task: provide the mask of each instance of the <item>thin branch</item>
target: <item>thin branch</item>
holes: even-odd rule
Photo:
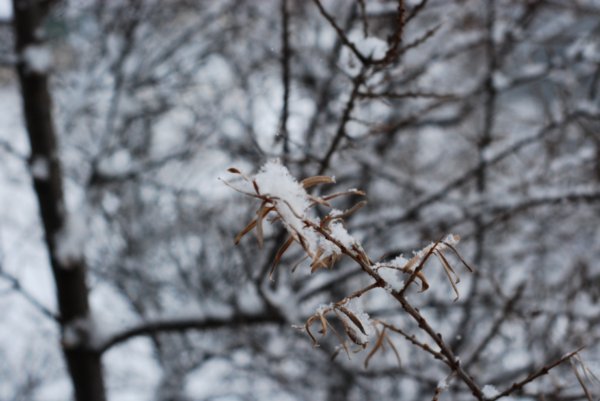
[[[441,361],[447,363],[446,359],[443,354],[439,352],[434,350],[427,344],[416,339],[416,335],[410,335],[397,326],[378,320],[376,322],[386,328],[395,333],[399,334],[412,344],[432,355],[436,359]]]
[[[405,20],[405,24],[407,24],[421,12],[427,4],[429,0],[422,0],[416,5],[415,5],[408,15]]]
[[[273,314],[243,315],[239,314],[228,317],[205,317],[157,320],[142,323],[111,335],[107,338],[98,346],[96,351],[101,354],[107,352],[110,348],[136,337],[171,332],[181,332],[191,330],[214,330],[222,328],[236,328],[244,326],[260,325],[265,324],[283,324],[287,322],[283,317]]]
[[[3,139],[0,139],[0,148],[4,150],[7,153],[17,158],[22,161],[26,161],[27,157],[15,148],[7,141]]]
[[[477,175],[481,166],[477,165],[464,172],[461,176],[449,181],[448,183],[438,190],[425,196],[420,200],[408,208],[399,216],[395,218],[389,218],[381,223],[366,222],[356,226],[357,228],[370,227],[377,230],[397,224],[401,223],[409,219],[425,207],[431,204],[446,198],[453,190],[457,189],[466,184]],[[562,121],[556,122],[552,122],[543,127],[536,133],[526,137],[506,146],[501,150],[494,154],[484,159],[488,167],[496,164],[520,150],[542,139],[550,133],[571,123],[578,118],[587,116],[579,111],[567,115]]]
[[[529,375],[524,379],[518,382],[513,383],[510,387],[494,397],[489,400],[494,401],[498,399],[509,395],[521,389],[526,385],[539,377],[547,374],[552,369],[556,367],[572,357],[582,350],[585,347],[581,347],[576,350],[567,354],[555,361],[542,367],[542,368],[535,372]]]
[[[283,92],[282,109],[280,119],[279,138],[283,139],[283,158],[286,163],[289,155],[289,139],[288,126],[289,108],[290,86],[290,68],[291,52],[289,40],[289,22],[290,16],[288,6],[288,0],[281,0],[281,10],[282,28],[281,33],[282,51],[281,55],[282,75]]]
[[[404,18],[405,14],[405,7],[404,0],[397,0],[398,3],[396,17],[396,27],[391,39],[389,47],[385,55],[379,60],[375,60],[372,62],[385,66],[397,60],[402,52],[399,49],[402,42],[404,30],[405,22]]]
[[[525,284],[521,284],[510,298],[505,304],[501,314],[494,322],[488,332],[488,333],[475,348],[470,357],[464,362],[468,365],[471,365],[479,360],[480,355],[485,349],[493,338],[494,338],[499,334],[499,330],[502,325],[508,318],[510,314],[521,297],[525,288]]]
[[[44,315],[49,318],[56,322],[60,322],[60,316],[48,308],[44,305],[38,300],[28,291],[23,287],[18,279],[12,275],[6,272],[0,268],[0,276],[11,284],[11,289],[18,293],[29,303],[37,310]]]
[[[328,168],[331,159],[342,139],[346,134],[346,127],[350,119],[351,114],[355,106],[356,100],[358,96],[359,90],[363,82],[366,71],[366,67],[363,67],[360,73],[353,79],[353,88],[345,107],[340,121],[335,135],[321,163],[318,173],[318,175],[322,175]]]
[[[370,63],[370,59],[366,57],[357,49],[355,44],[351,41],[349,39],[341,28],[337,24],[334,19],[325,9],[322,4],[320,0],[313,0],[322,15],[329,23],[334,29],[340,38],[343,44],[347,46],[350,50],[360,61],[364,66]]]
[[[422,36],[414,40],[413,42],[409,43],[400,49],[400,53],[406,53],[407,51],[417,47],[424,43],[428,40],[435,35],[436,32],[440,29],[442,25],[440,23],[432,28],[431,28],[425,32]]]
[[[429,98],[446,100],[455,99],[459,97],[453,94],[448,94],[428,92],[415,91],[401,92],[392,92],[388,91],[380,93],[364,92],[360,91],[357,95],[361,98],[368,99],[384,98],[391,99],[416,98]]]

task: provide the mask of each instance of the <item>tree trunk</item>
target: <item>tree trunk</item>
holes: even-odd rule
[[[62,346],[77,401],[105,401],[105,395],[100,354],[89,346],[90,325],[81,323],[90,322],[90,314],[86,281],[86,268],[83,256],[65,258],[58,254],[59,241],[67,228],[67,215],[65,206],[60,162],[58,157],[56,136],[53,125],[51,96],[48,89],[48,81],[46,52],[41,39],[42,22],[48,2],[33,0],[13,0],[14,28],[16,37],[17,71],[22,93],[22,98],[25,121],[31,148],[31,168],[34,187],[37,198],[44,230],[44,236],[48,251],[56,287],[63,339]]]

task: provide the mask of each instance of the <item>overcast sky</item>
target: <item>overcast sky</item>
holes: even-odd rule
[[[10,0],[0,0],[0,19],[5,19],[11,16],[12,12],[12,9]]]

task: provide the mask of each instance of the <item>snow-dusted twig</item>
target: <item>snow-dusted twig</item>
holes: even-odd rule
[[[583,349],[583,346],[576,350],[566,354],[560,358],[544,366],[538,370],[532,373],[522,380],[514,383],[508,388],[495,396],[488,401],[494,401],[501,398],[512,394],[516,392],[521,390],[524,386],[540,377],[549,373],[549,371],[553,369],[561,364],[566,361],[570,359]]]
[[[247,188],[233,188],[244,194],[260,199],[262,202],[255,219],[236,237],[236,243],[254,228],[262,244],[262,221],[270,214],[274,214],[272,221],[280,221],[291,236],[276,255],[277,263],[293,242],[298,243],[311,260],[311,272],[324,268],[331,268],[342,255],[349,257],[359,265],[362,271],[374,280],[370,285],[333,304],[323,306],[307,320],[304,329],[315,345],[319,344],[311,328],[313,323],[320,323],[322,336],[331,331],[340,341],[342,347],[348,354],[348,346],[340,334],[328,321],[328,314],[332,313],[341,323],[350,342],[363,348],[368,344],[373,333],[372,323],[368,316],[352,303],[355,299],[376,288],[386,289],[390,294],[427,335],[439,346],[440,351],[434,351],[467,386],[480,401],[484,399],[480,388],[460,364],[459,360],[437,332],[432,327],[418,310],[409,303],[406,297],[406,292],[409,284],[419,277],[422,282],[422,290],[426,290],[428,285],[422,273],[423,268],[430,256],[435,255],[439,258],[451,282],[453,289],[458,293],[453,280],[459,281],[454,271],[442,253],[447,250],[457,252],[453,245],[458,241],[458,236],[450,235],[445,239],[429,245],[415,254],[413,258],[404,262],[400,270],[409,276],[407,284],[397,290],[377,272],[384,264],[375,264],[365,252],[359,242],[348,233],[341,223],[343,213],[334,210],[322,219],[310,214],[310,209],[316,205],[329,206],[322,198],[308,195],[305,189],[307,183],[330,182],[322,178],[316,177],[303,180],[304,184],[298,183],[288,170],[277,161],[267,162],[254,178],[248,177],[235,168],[229,169],[231,173],[241,176]],[[384,340],[379,337],[377,344]],[[461,259],[469,270],[469,266]]]

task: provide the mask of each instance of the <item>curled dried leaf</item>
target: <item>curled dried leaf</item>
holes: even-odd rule
[[[319,197],[311,195],[308,195],[308,198],[312,201],[313,205],[319,204],[323,206],[330,207],[331,207],[331,204]]]
[[[318,347],[319,345],[317,340],[310,330],[310,327],[312,323],[317,317],[313,315],[313,316],[310,317],[305,324],[304,328],[307,334],[310,338],[312,342],[314,347]]]
[[[421,283],[421,287],[420,292],[425,292],[430,286],[423,273],[421,272],[416,272],[415,275],[420,281]]]
[[[244,229],[237,234],[234,240],[235,245],[238,245],[241,239],[256,226],[257,222],[257,219],[253,219]]]
[[[267,207],[267,203],[263,202],[261,206],[257,212],[256,225],[256,234],[260,248],[262,248],[264,240],[263,233],[262,223],[264,219],[268,214],[268,213],[274,209],[274,207]]]
[[[367,204],[367,200],[362,200],[340,214],[338,214],[334,215],[335,219],[343,219],[348,217],[363,207]]]
[[[444,242],[442,243],[448,247],[448,248],[452,250],[454,254],[458,257],[461,262],[469,272],[474,272],[474,269],[464,260],[460,254],[453,245],[446,242]]]
[[[400,354],[395,346],[391,340],[386,334],[385,338],[390,347],[394,353],[398,362],[399,367],[401,364],[401,359]]]
[[[291,245],[293,243],[294,239],[291,235],[278,250],[275,256],[269,275],[269,279],[272,280],[274,272],[280,261],[283,255]]]
[[[367,356],[364,361],[364,365],[365,369],[367,369],[371,358],[376,354],[378,350],[383,349],[384,340],[386,335],[386,331],[385,326],[384,329],[380,332],[376,327],[377,336],[378,334],[377,340],[375,344]]]
[[[355,189],[351,189],[351,190],[344,191],[331,194],[322,197],[322,200],[323,199],[327,201],[334,199],[341,196],[356,195],[360,196],[364,196],[367,194],[366,193],[360,190]]]
[[[456,302],[459,298],[459,292],[456,286],[460,281],[454,270],[452,268],[448,261],[445,257],[440,251],[436,251],[435,253],[438,258],[439,259],[452,287],[453,290],[456,296],[453,302]],[[455,278],[453,279],[452,274]]]
[[[326,318],[323,313],[319,313],[318,315],[320,319],[322,328],[321,328],[320,332],[324,337],[327,333],[327,328],[329,324],[328,323]]]
[[[301,181],[301,185],[306,189],[310,188],[316,185],[327,184],[335,183],[335,179],[333,177],[327,176],[313,176],[311,177],[305,178],[305,179]]]
[[[347,316],[362,333],[366,335],[367,334],[365,329],[361,321],[357,318],[355,314],[345,307],[341,306],[337,307],[338,311],[339,310]]]
[[[363,341],[363,340],[356,332],[352,327],[344,323],[344,329],[348,337],[353,343],[362,347],[366,347],[367,343]]]

